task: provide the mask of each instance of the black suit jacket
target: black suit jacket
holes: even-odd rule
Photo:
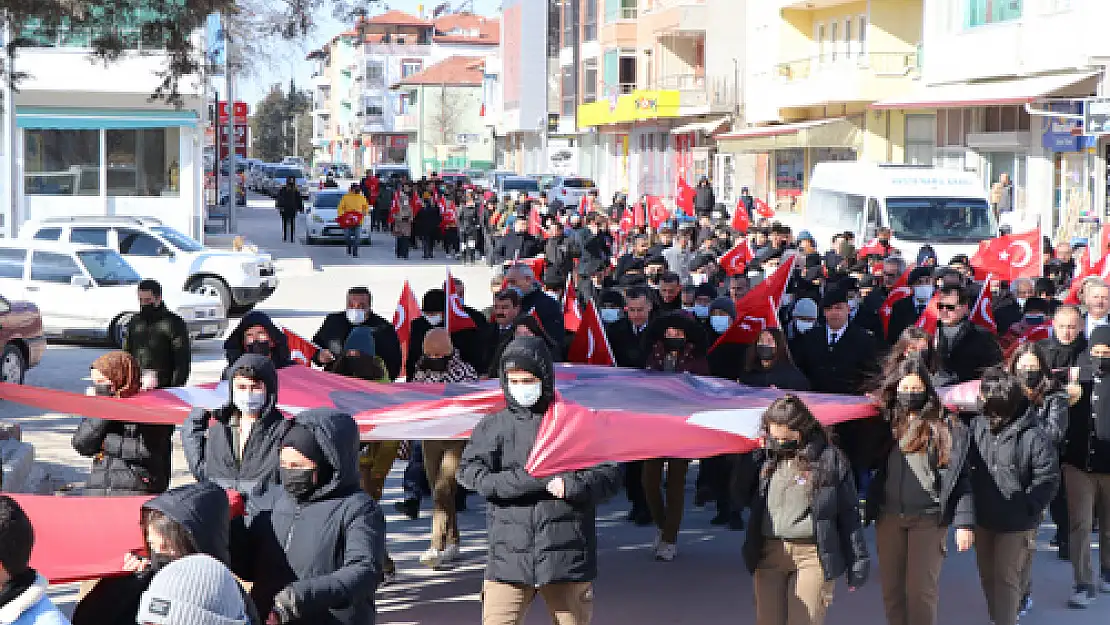
[[[827,327],[823,321],[796,339],[793,345],[795,362],[811,383],[812,390],[819,392],[857,394],[861,393],[865,383],[879,373],[875,339],[868,331],[849,323],[835,346],[829,347],[827,340]]]
[[[616,359],[617,366],[621,367],[643,369],[646,365],[649,351],[645,341],[646,328],[637,335],[634,331],[632,325],[625,317],[615,322],[605,325],[605,330]]]

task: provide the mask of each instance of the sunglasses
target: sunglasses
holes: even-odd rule
[[[955,311],[959,305],[953,304],[937,304],[938,310],[945,311]]]

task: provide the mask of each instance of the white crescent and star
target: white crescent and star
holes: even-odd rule
[[[396,308],[394,326],[396,330],[403,327],[407,319],[407,316],[404,307],[399,303]]]
[[[999,258],[1003,261],[1008,262],[1013,268],[1023,268],[1028,266],[1033,259],[1034,255],[1031,245],[1027,241],[1019,240],[1014,242],[1005,250],[999,254]],[[1016,248],[1024,252],[1021,262],[1010,261],[1011,251]]]

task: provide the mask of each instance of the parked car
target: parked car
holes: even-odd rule
[[[520,175],[515,172],[506,170],[495,170],[489,172],[487,177],[490,189],[496,190],[500,185],[501,180],[506,177],[516,177]]]
[[[305,242],[310,245],[324,240],[333,241],[343,240],[344,232],[337,222],[337,211],[338,205],[346,190],[340,188],[319,190],[313,194],[312,203],[306,207],[305,220]],[[366,242],[370,242],[370,224],[368,219],[362,223],[361,239]]]
[[[405,180],[412,180],[412,175],[408,166],[404,164],[380,164],[371,168],[373,173],[377,175],[380,180],[387,181],[396,178],[401,178]]]
[[[303,169],[293,165],[279,165],[274,167],[272,175],[270,195],[276,197],[277,193],[281,187],[285,186],[289,178],[295,179],[299,191],[303,198],[308,198],[309,192],[308,179]]]
[[[567,207],[577,207],[581,201],[596,186],[591,179],[582,177],[573,177],[555,176],[550,183],[550,188],[545,191],[549,204],[553,204],[557,201]]]
[[[164,224],[156,218],[104,217],[89,216],[54,218],[27,222],[21,229],[20,238],[77,243],[103,246],[119,252],[144,276],[158,280],[167,291],[179,289],[218,299],[225,313],[243,312],[272,295],[278,284],[272,259],[269,255],[243,251],[217,250],[206,247],[190,237]]]
[[[0,382],[18,384],[23,383],[27,370],[39,364],[46,350],[46,344],[41,313],[36,305],[30,301],[12,300],[0,296],[0,343],[3,347],[0,353]]]
[[[498,196],[502,197],[506,195],[518,195],[525,196],[532,199],[537,199],[541,196],[541,192],[538,181],[531,177],[514,175],[501,178],[495,190]]]
[[[471,184],[471,180],[465,173],[459,172],[443,172],[439,177],[444,184],[450,184],[456,186],[456,187],[467,186]]]
[[[136,289],[141,277],[117,251],[97,246],[28,239],[0,240],[0,290],[14,298],[30,300],[41,312],[43,331],[46,337],[56,339],[105,341],[116,347],[122,346],[127,324],[138,309]],[[165,305],[183,318],[193,339],[216,338],[227,328],[228,320],[219,300],[214,297],[168,288],[162,292]]]

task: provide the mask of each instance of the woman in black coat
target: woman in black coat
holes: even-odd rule
[[[747,351],[744,369],[739,378],[739,383],[750,386],[766,388],[771,387],[784,390],[807,391],[810,387],[808,379],[794,364],[791,358],[786,338],[781,329],[771,328],[762,331],[755,346]]]
[[[869,575],[870,563],[858,508],[858,495],[847,458],[829,441],[829,435],[801,400],[789,394],[775,401],[762,415],[762,432],[766,445],[755,454],[755,464],[737,484],[736,500],[752,508],[742,556],[754,579],[756,621],[762,625],[822,624],[838,577],[844,575],[851,590],[861,587]]]
[[[144,424],[84,417],[72,436],[71,445],[82,456],[93,458],[93,463],[86,486],[86,494],[119,496],[163,493],[168,486],[170,478],[171,439],[174,429],[172,425]],[[96,359],[91,367],[92,389],[96,396],[121,398],[133,396],[140,391],[140,374],[138,364],[128,352],[114,351],[103,355]]]

